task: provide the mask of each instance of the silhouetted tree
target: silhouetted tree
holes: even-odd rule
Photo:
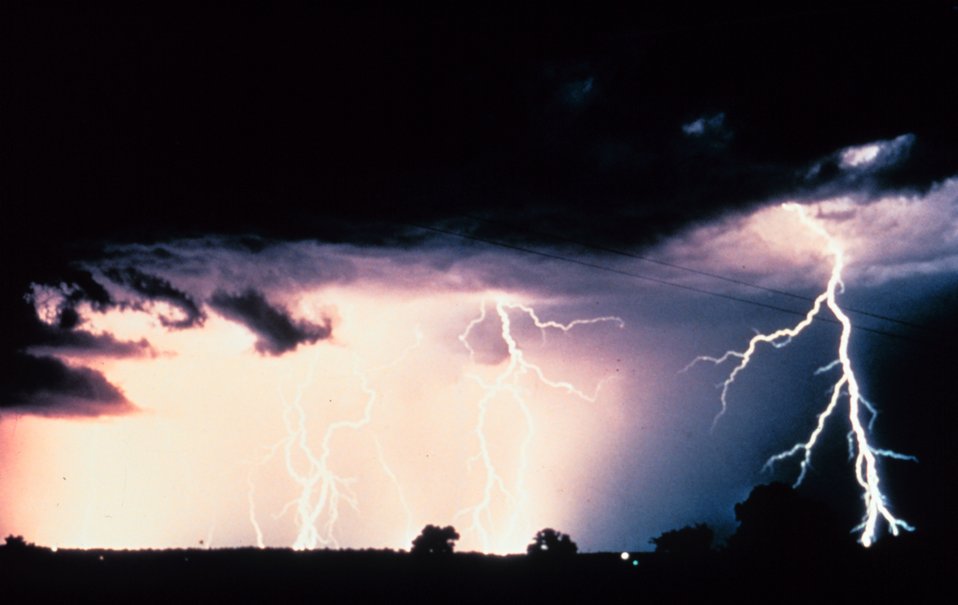
[[[831,574],[837,574],[856,554],[856,546],[848,525],[844,523],[824,504],[804,497],[792,488],[780,483],[756,486],[747,499],[735,506],[735,515],[741,525],[728,541],[729,554],[737,558],[744,569],[751,569],[751,574],[760,573],[767,578],[785,578],[814,577],[822,581]]]
[[[650,539],[650,543],[655,544],[655,552],[686,556],[698,556],[710,551],[715,532],[707,525],[701,523],[694,526],[687,526],[681,529],[668,531],[655,538]]]
[[[451,526],[442,527],[431,525],[426,525],[418,537],[413,540],[411,552],[418,555],[452,554],[454,547],[454,542],[460,538],[459,533]]]
[[[804,497],[792,488],[781,483],[755,486],[746,501],[734,505],[735,515],[741,525],[729,541],[730,548],[746,548],[750,550],[771,550],[825,548],[837,543],[852,542],[849,538],[849,528],[843,526],[832,511],[822,504]]]
[[[537,533],[527,548],[527,554],[531,556],[570,556],[576,554],[578,549],[576,544],[572,541],[569,535],[562,533],[550,528],[541,530]]]
[[[28,544],[22,536],[18,535],[17,536],[9,535],[5,539],[5,548],[12,552],[15,551],[21,551],[25,550],[29,547],[33,546],[32,544]]]

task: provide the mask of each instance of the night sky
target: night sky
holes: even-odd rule
[[[796,480],[800,456],[761,470],[767,458],[809,437],[839,372],[814,373],[837,358],[841,328],[827,312],[785,348],[763,344],[727,392],[727,412],[713,425],[732,364],[688,363],[746,347],[753,335],[796,325],[826,287],[834,265],[829,239],[845,254],[839,302],[854,323],[848,352],[864,397],[880,411],[868,435],[872,444],[919,460],[878,459],[888,507],[922,536],[955,537],[949,497],[955,476],[953,371],[956,361],[958,282],[958,6],[953,3],[814,3],[761,9],[569,10],[480,6],[438,12],[375,8],[102,12],[84,8],[2,8],[2,140],[0,344],[0,534],[20,534],[43,545],[133,547],[269,545],[406,548],[424,523],[455,524],[465,550],[520,552],[538,529],[551,526],[570,534],[583,550],[638,549],[666,530],[706,521],[725,536],[735,529],[732,507],[761,482]],[[845,442],[849,419],[840,407],[824,431],[801,489],[857,526],[864,511]],[[783,205],[800,203],[809,222]]]

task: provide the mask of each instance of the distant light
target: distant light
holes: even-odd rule
[[[56,552],[58,551],[58,547],[54,545],[54,546],[51,547],[51,551],[55,553]]]
[[[637,567],[639,563],[638,560],[633,560],[632,563],[633,566],[636,567]]]
[[[630,553],[628,552],[622,552],[620,556],[620,557],[623,561],[627,561],[630,557]]]

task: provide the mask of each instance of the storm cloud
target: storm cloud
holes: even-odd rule
[[[3,23],[10,50],[6,80],[14,95],[4,136],[11,154],[0,241],[6,279],[0,285],[0,317],[34,309],[23,298],[33,284],[71,284],[56,333],[17,328],[2,346],[6,355],[42,346],[128,354],[139,348],[84,333],[82,305],[100,309],[129,304],[158,314],[158,321],[174,332],[203,325],[203,305],[218,288],[234,288],[224,307],[259,336],[264,352],[281,352],[324,331],[324,326],[302,326],[264,301],[294,283],[356,279],[351,263],[316,265],[307,256],[284,274],[271,273],[267,266],[297,250],[282,245],[304,241],[404,251],[429,244],[436,234],[409,225],[441,226],[473,215],[501,222],[465,225],[470,235],[555,247],[547,232],[611,248],[642,250],[708,221],[787,195],[807,199],[866,192],[870,197],[922,194],[958,172],[957,90],[946,82],[958,54],[957,15],[947,2],[918,7],[798,10],[787,7],[683,9],[555,11],[472,9],[427,15],[379,9],[293,15],[195,12],[189,22],[152,15],[86,15],[67,8],[13,15]],[[165,247],[183,240],[247,244],[242,253],[265,260],[253,278],[202,256],[218,246]],[[262,305],[243,294],[248,287],[262,293]],[[145,260],[129,255],[131,246],[142,246]],[[76,267],[101,266],[97,275]]]
[[[234,295],[221,290],[214,293],[210,301],[210,306],[223,316],[244,325],[258,337],[254,348],[262,354],[279,355],[294,350],[301,344],[312,344],[319,340],[328,338],[332,331],[332,321],[327,318],[321,326],[307,321],[292,319],[286,310],[270,304],[260,292],[250,289]]]
[[[40,357],[29,355],[15,355],[4,362],[5,372],[16,377],[16,381],[0,381],[0,410],[59,417],[115,415],[133,412],[135,408],[120,389],[113,385],[98,371],[84,367],[74,367],[52,357]]]
[[[204,313],[189,295],[174,287],[165,279],[145,273],[132,267],[127,267],[123,269],[109,269],[105,271],[106,276],[116,283],[129,288],[149,301],[158,301],[165,302],[176,308],[182,313],[182,317],[171,317],[164,315],[159,315],[159,319],[164,326],[170,329],[182,329],[194,327],[202,324],[205,318]]]
[[[120,340],[110,333],[95,334],[88,331],[76,329],[71,330],[53,326],[42,325],[39,329],[36,338],[29,347],[31,351],[40,351],[78,357],[88,357],[99,356],[117,358],[152,356],[156,354],[149,342],[145,338],[134,341]]]

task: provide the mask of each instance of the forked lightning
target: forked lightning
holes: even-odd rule
[[[842,275],[845,261],[843,248],[820,224],[808,216],[803,207],[792,202],[782,205],[787,210],[796,213],[804,224],[826,242],[828,254],[834,259],[826,290],[816,297],[812,307],[801,321],[792,327],[754,336],[744,351],[729,350],[719,357],[699,356],[685,370],[699,362],[708,361],[717,365],[735,357],[739,362],[721,384],[721,408],[713,420],[713,428],[727,409],[727,398],[729,390],[736,378],[750,363],[760,344],[766,343],[778,348],[785,347],[820,316],[825,306],[841,326],[837,359],[819,369],[817,375],[840,367],[840,376],[832,387],[829,403],[818,416],[816,425],[806,441],[795,444],[792,448],[770,457],[764,465],[768,470],[776,463],[801,454],[800,472],[794,484],[797,488],[802,483],[810,464],[812,452],[829,418],[844,398],[848,403],[848,416],[851,427],[848,437],[850,456],[853,460],[856,480],[861,488],[865,511],[862,522],[854,531],[860,531],[860,541],[866,548],[875,541],[879,519],[884,519],[890,532],[897,536],[900,529],[914,530],[909,524],[893,515],[887,505],[887,500],[880,488],[880,478],[877,466],[877,457],[916,460],[912,457],[874,447],[869,441],[869,433],[876,414],[875,409],[863,396],[848,353],[852,330],[852,322],[837,301],[837,295],[844,290]],[[862,423],[863,408],[872,416],[866,426]]]

